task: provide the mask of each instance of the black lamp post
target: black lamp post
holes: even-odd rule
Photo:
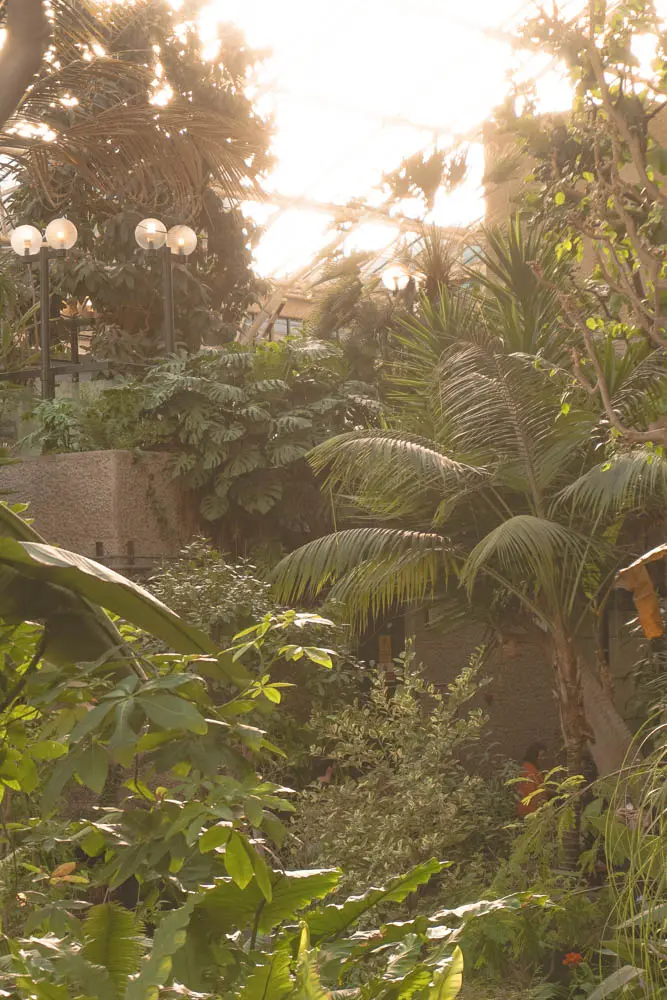
[[[59,218],[48,224],[44,235],[33,225],[22,225],[13,230],[10,239],[14,252],[31,266],[38,266],[40,289],[40,336],[41,362],[39,370],[25,369],[21,374],[25,377],[40,377],[42,398],[51,399],[55,396],[55,374],[72,374],[75,378],[83,367],[78,356],[78,340],[75,348],[73,335],[71,364],[53,363],[50,354],[51,343],[50,326],[50,274],[49,263],[52,258],[65,256],[76,244],[78,237],[76,226],[67,219]],[[135,234],[138,245],[150,253],[160,256],[162,263],[162,286],[165,352],[170,355],[175,349],[175,333],[173,279],[173,258],[187,259],[197,246],[197,236],[191,228],[181,225],[175,226],[168,230],[160,220],[146,218],[136,227]],[[86,364],[86,371],[108,371],[108,362]],[[17,377],[16,373],[1,372],[0,380]]]
[[[15,253],[32,265],[37,264],[39,271],[40,293],[40,341],[41,359],[40,374],[42,398],[47,399],[53,398],[55,389],[51,366],[50,349],[51,345],[50,328],[50,280],[49,263],[52,258],[65,256],[66,252],[75,246],[78,236],[78,232],[75,225],[67,219],[58,218],[47,225],[43,240],[42,234],[37,228],[30,225],[19,226],[11,233],[11,245]]]
[[[197,236],[190,227],[182,225],[175,226],[168,230],[160,220],[149,218],[139,223],[135,230],[135,237],[139,246],[150,254],[158,254],[162,263],[164,343],[166,355],[172,354],[175,349],[175,332],[173,278],[173,257],[185,259],[197,248]]]

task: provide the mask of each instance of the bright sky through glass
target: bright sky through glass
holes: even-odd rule
[[[395,168],[404,157],[432,144],[473,132],[502,100],[507,88],[507,72],[518,60],[503,32],[511,29],[530,9],[518,0],[479,0],[467,6],[458,0],[213,0],[201,10],[201,30],[205,43],[213,37],[219,23],[231,20],[243,30],[251,46],[271,49],[272,55],[263,69],[257,96],[258,108],[274,113],[276,132],[273,148],[277,163],[267,189],[286,197],[341,204],[354,197],[367,196],[384,172]],[[259,272],[281,276],[299,269],[325,244],[330,215],[296,208],[271,215],[267,205],[257,215],[269,227],[256,254]],[[470,180],[451,196],[437,201],[433,218],[440,224],[465,224],[479,218],[483,210],[480,187],[482,157],[479,149],[473,150]],[[347,243],[351,250],[360,238],[364,249],[379,249],[388,243],[392,232],[385,224],[367,226]],[[545,74],[541,84],[545,110],[564,106],[564,88],[557,73]],[[530,74],[543,70],[547,63],[537,57],[529,67]]]

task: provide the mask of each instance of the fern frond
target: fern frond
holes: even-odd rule
[[[86,960],[107,970],[120,996],[124,996],[129,977],[137,973],[143,951],[143,945],[141,937],[143,930],[141,923],[133,913],[114,903],[106,903],[93,907],[86,919],[83,927],[84,939],[83,956]]]

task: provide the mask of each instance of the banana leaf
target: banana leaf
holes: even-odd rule
[[[95,661],[116,652],[123,657],[123,639],[104,609],[108,610],[146,631],[177,652],[185,654],[214,654],[215,646],[205,633],[189,625],[147,591],[130,580],[89,558],[45,543],[39,534],[6,505],[0,503],[0,617],[10,622],[27,620],[43,622],[45,629],[45,658],[54,663],[69,661]]]

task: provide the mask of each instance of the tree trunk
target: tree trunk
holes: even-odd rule
[[[584,667],[581,672],[583,699],[586,718],[592,733],[592,738],[589,745],[590,752],[600,776],[605,776],[619,771],[626,764],[632,741],[632,733],[616,708],[611,697],[589,668]]]
[[[567,769],[569,774],[577,774],[581,772],[583,753],[590,734],[584,710],[581,667],[571,636],[560,626],[552,634],[555,677],[562,731],[565,744]]]
[[[567,773],[572,775],[581,773],[583,753],[587,744],[600,776],[605,776],[616,772],[629,763],[629,753],[632,743],[632,734],[617,710],[610,695],[590,667],[581,664],[571,637],[564,628],[559,628],[552,634],[554,667],[563,736],[565,741]],[[574,828],[564,837],[564,862],[567,868],[576,868],[580,845],[580,821],[579,796],[574,804],[575,812]]]
[[[39,70],[50,39],[51,29],[43,0],[7,0],[6,35],[5,42],[0,53],[0,131],[19,108],[28,87]]]
[[[571,638],[564,628],[555,632],[552,638],[552,649],[562,729],[566,749],[568,773],[580,773],[583,752],[587,745],[600,777],[616,773],[626,762],[632,742],[632,733],[615,706],[610,689],[606,689],[593,668],[581,663]]]
[[[580,663],[571,637],[562,626],[553,632],[553,652],[556,688],[558,697],[562,731],[565,743],[566,755],[566,766],[568,775],[581,774],[584,750],[590,733],[584,710],[582,679]],[[563,865],[570,870],[574,870],[577,866],[580,850],[580,797],[576,796],[573,803],[574,813],[573,827],[565,833],[563,840]]]

